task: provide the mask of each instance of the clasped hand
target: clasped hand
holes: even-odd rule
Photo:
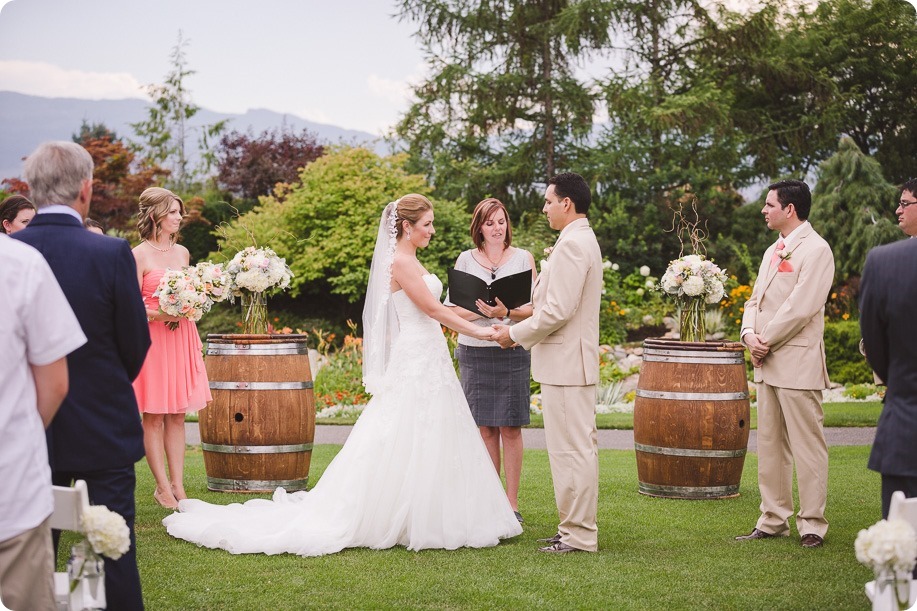
[[[758,368],[762,366],[764,358],[766,357],[770,349],[767,343],[761,335],[756,333],[747,333],[743,339],[751,354],[753,367]]]

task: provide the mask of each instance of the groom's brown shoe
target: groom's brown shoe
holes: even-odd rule
[[[748,535],[744,535],[736,536],[734,540],[740,541],[761,539],[772,538],[778,536],[773,534],[765,532],[755,527],[752,532]]]
[[[818,535],[813,533],[809,533],[801,537],[801,543],[802,547],[807,548],[814,548],[821,547],[824,541],[822,537]]]
[[[537,539],[537,542],[553,544],[561,542],[561,536],[559,532],[553,536],[549,538],[545,538]]]
[[[556,543],[548,546],[539,548],[540,552],[560,554],[585,551],[578,548],[573,547],[558,540]]]

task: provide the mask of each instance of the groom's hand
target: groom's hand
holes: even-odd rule
[[[509,326],[497,324],[492,327],[496,332],[493,338],[502,348],[506,349],[514,346],[516,344],[509,334]]]

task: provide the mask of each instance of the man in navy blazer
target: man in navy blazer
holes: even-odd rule
[[[882,516],[887,519],[892,492],[902,490],[906,497],[917,497],[917,451],[914,444],[917,439],[917,323],[917,239],[908,239],[878,247],[869,252],[862,275],[859,300],[861,332],[868,361],[874,371],[888,386],[868,464],[869,468],[882,474]],[[912,237],[917,236],[917,179],[911,179],[902,186],[898,210],[899,224],[904,232]]]
[[[13,236],[39,250],[49,264],[89,341],[68,356],[69,391],[47,433],[49,458],[54,485],[70,485],[74,479],[86,480],[91,503],[106,506],[124,517],[130,529],[131,549],[117,561],[105,558],[107,608],[131,610],[143,608],[134,534],[135,502],[135,463],[144,456],[143,433],[136,399],[131,382],[138,375],[150,344],[148,324],[137,280],[136,268],[129,244],[124,240],[96,234],[85,229],[81,220],[88,215],[92,191],[93,160],[87,151],[73,142],[45,142],[25,161],[24,176],[38,212],[29,227]]]

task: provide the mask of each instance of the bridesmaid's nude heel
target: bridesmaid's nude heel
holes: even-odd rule
[[[153,494],[154,500],[162,507],[166,509],[173,510],[178,510],[178,503],[174,496],[170,492],[171,499],[167,498],[163,498],[164,494],[157,488]]]

